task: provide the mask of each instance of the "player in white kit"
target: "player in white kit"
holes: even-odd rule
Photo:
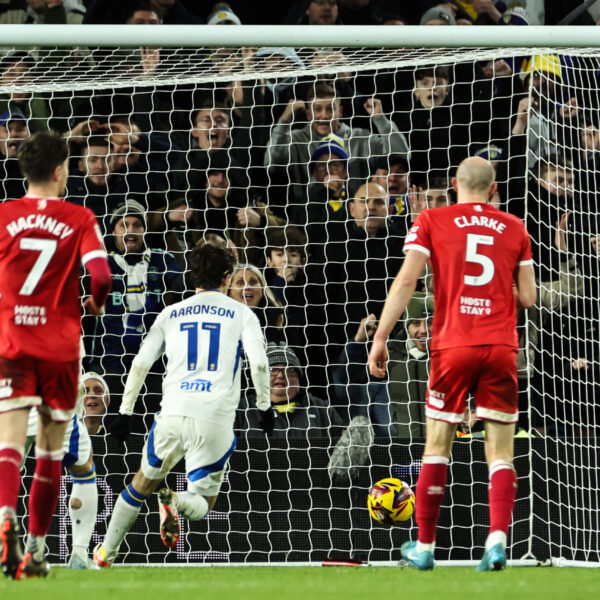
[[[249,307],[228,297],[226,293],[235,264],[235,258],[231,250],[211,245],[194,248],[190,255],[191,274],[197,293],[192,297],[164,309],[156,319],[133,362],[126,384],[119,416],[110,430],[113,435],[124,437],[129,431],[135,402],[151,365],[165,352],[167,359],[161,406],[144,446],[141,468],[117,500],[105,538],[94,550],[94,561],[101,567],[110,567],[117,556],[120,545],[136,519],[142,505],[175,465],[184,457],[189,490],[177,494],[169,489],[159,491],[161,537],[165,546],[174,547],[179,537],[178,511],[189,520],[201,520],[215,504],[229,457],[236,446],[233,424],[240,397],[240,368],[242,348],[249,362],[259,410],[263,411],[263,427],[267,432],[274,426],[269,391],[269,373],[264,336],[257,318]]]
[[[88,557],[89,545],[96,521],[98,500],[98,491],[96,481],[96,470],[93,460],[91,440],[88,432],[82,420],[84,409],[84,400],[93,396],[91,389],[92,382],[99,382],[104,389],[104,393],[108,395],[108,386],[102,377],[93,371],[82,375],[80,379],[80,388],[74,415],[67,427],[63,442],[63,456],[62,463],[72,479],[72,491],[68,506],[72,532],[72,551],[68,565],[72,569],[98,569],[97,565]],[[38,412],[32,409],[29,414],[26,443],[23,462],[34,444],[38,428]]]

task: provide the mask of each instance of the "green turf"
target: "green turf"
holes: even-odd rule
[[[600,571],[596,569],[554,568],[510,568],[500,573],[476,573],[470,568],[438,568],[432,572],[420,572],[407,568],[367,567],[363,568],[283,567],[243,567],[169,568],[114,568],[97,572],[72,571],[62,568],[54,568],[47,580],[12,581],[0,579],[0,598],[10,600],[68,600],[73,597],[79,600],[118,600],[122,599],[173,600],[180,598],[210,600],[266,600],[273,597],[282,600],[311,600],[320,598],[369,600],[382,597],[398,600],[438,599],[442,600],[479,598],[483,600],[544,599],[592,600],[600,596]]]

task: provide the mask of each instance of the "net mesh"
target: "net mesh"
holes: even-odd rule
[[[302,364],[298,404],[279,411],[276,437],[266,441],[252,419],[252,389],[247,378],[236,426],[240,441],[214,512],[204,522],[187,524],[176,552],[162,553],[154,500],[137,522],[121,550],[127,563],[320,561],[329,556],[397,561],[399,545],[417,534],[412,521],[388,530],[370,520],[366,507],[366,491],[376,480],[393,475],[414,486],[421,465],[428,358],[424,343],[401,320],[390,341],[390,382],[370,381],[365,365],[369,338],[401,259],[402,238],[420,210],[454,201],[449,181],[462,157],[479,153],[495,162],[499,190],[491,202],[525,219],[534,243],[540,302],[519,318],[520,429],[535,435],[514,441],[520,489],[513,519],[511,557],[559,557],[594,562],[599,558],[598,453],[598,212],[596,201],[600,131],[598,123],[598,52],[587,48],[435,49],[202,48],[118,49],[100,48],[1,50],[0,113],[11,113],[1,132],[2,201],[20,197],[25,189],[14,159],[19,141],[33,132],[51,127],[69,138],[72,154],[68,198],[95,211],[109,250],[120,256],[112,214],[122,202],[139,202],[145,234],[139,252],[148,254],[144,295],[127,292],[139,282],[139,272],[112,256],[113,290],[104,319],[83,318],[87,368],[103,374],[112,394],[105,423],[117,412],[125,378],[141,339],[162,307],[186,295],[188,287],[186,254],[198,241],[220,241],[235,248],[242,266],[234,276],[233,296],[254,304],[269,341],[291,346]],[[481,556],[487,525],[487,479],[480,423],[466,417],[454,451],[436,551],[440,559],[475,560]],[[159,406],[162,363],[153,368],[136,408],[135,430],[125,448],[108,437],[103,426],[90,426],[100,481],[99,515],[94,540],[100,541],[117,496],[139,466],[143,439]],[[347,461],[330,465],[333,448],[353,417],[369,417],[375,437],[353,436],[369,452],[348,452]],[[52,561],[68,557],[67,482],[49,542]],[[179,464],[167,482],[175,489],[185,488],[184,466]],[[419,286],[428,300],[434,296],[431,277],[426,273]],[[25,483],[29,484],[33,462],[27,461]]]

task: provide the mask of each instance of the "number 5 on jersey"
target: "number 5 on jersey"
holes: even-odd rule
[[[478,276],[464,275],[464,284],[474,286],[482,286],[487,284],[494,278],[495,266],[493,260],[489,257],[483,254],[478,253],[478,245],[494,246],[494,239],[492,236],[468,233],[467,237],[466,254],[465,258],[466,262],[475,263],[481,265],[482,269],[482,273]]]
[[[207,371],[216,371],[218,367],[218,360],[221,323],[215,323],[203,322],[201,328],[209,332],[209,346]],[[188,344],[188,354],[187,367],[189,371],[197,370],[198,354],[198,322],[180,323],[180,330],[187,332]]]

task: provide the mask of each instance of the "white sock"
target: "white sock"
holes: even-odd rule
[[[176,498],[176,503],[178,511],[187,519],[191,521],[197,521],[203,519],[209,511],[208,503],[204,497],[199,494],[187,491],[189,492],[178,492]]]
[[[495,531],[490,533],[486,541],[485,548],[490,549],[500,542],[505,549],[507,545],[507,536],[504,532],[500,530]]]
[[[431,543],[424,543],[417,541],[416,548],[417,552],[422,552],[427,551],[433,553],[435,549],[435,542]]]
[[[29,533],[26,540],[26,553],[31,553],[32,557],[36,562],[40,562],[44,559],[45,551],[45,536],[34,536]]]
[[[92,483],[80,484],[74,483],[72,487],[71,500],[78,500],[82,503],[80,508],[74,508],[69,501],[69,515],[71,519],[72,529],[72,553],[86,559],[88,555],[90,541],[96,521],[98,501],[98,491],[96,483]]]
[[[121,494],[115,504],[107,532],[102,544],[106,550],[107,554],[111,554],[117,552],[126,534],[130,529],[137,518],[142,505],[135,507],[125,501]]]

